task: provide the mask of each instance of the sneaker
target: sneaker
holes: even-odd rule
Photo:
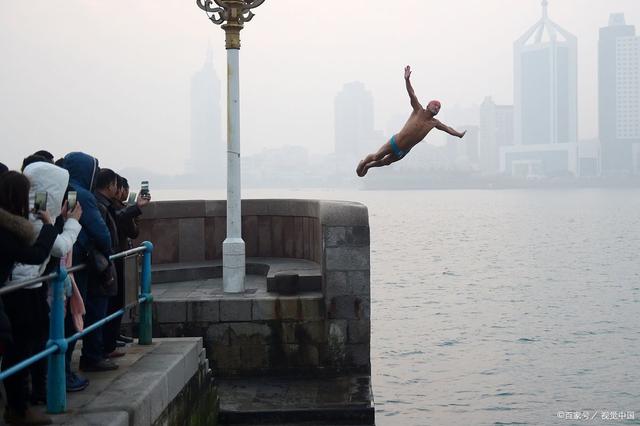
[[[117,358],[125,356],[126,353],[123,351],[118,350],[114,350],[113,352],[107,354],[106,353],[104,357],[107,358]]]
[[[117,339],[117,340],[121,341],[125,343],[133,343],[133,340],[135,340],[131,337],[123,335],[119,335]]]
[[[19,414],[7,406],[4,413],[4,419],[7,425],[48,425],[53,423],[51,418],[37,411],[30,408],[27,408],[24,414]]]
[[[81,359],[79,367],[81,371],[89,372],[93,372],[110,371],[118,369],[120,367],[110,359],[103,359],[97,362],[90,363],[85,361]]]
[[[116,347],[124,347],[128,344],[125,342],[120,340],[116,340]]]
[[[66,381],[66,392],[75,392],[84,390],[89,384],[89,380],[80,376],[75,373],[67,374]]]

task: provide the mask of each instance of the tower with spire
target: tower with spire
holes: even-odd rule
[[[577,141],[578,137],[577,102],[577,38],[551,20],[548,11],[548,0],[542,0],[542,17],[520,37],[514,43],[514,146],[505,148],[501,153],[501,171],[513,174],[534,175],[547,175],[578,174],[578,164]],[[517,167],[525,172],[514,172]]]
[[[187,166],[187,174],[210,178],[222,178],[225,174],[226,148],[222,138],[221,117],[221,108],[220,104],[221,94],[220,81],[216,73],[213,62],[213,47],[209,44],[202,69],[194,74],[191,79],[190,106],[190,136],[191,154]]]
[[[577,143],[577,38],[551,20],[548,14],[548,0],[542,0],[542,17],[514,43],[514,80],[515,144],[542,144]]]

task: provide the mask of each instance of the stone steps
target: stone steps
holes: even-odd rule
[[[278,425],[297,426],[346,425],[374,426],[375,416],[370,376],[345,376],[334,378],[277,378],[267,377],[218,380],[220,403],[219,419],[221,425]]]

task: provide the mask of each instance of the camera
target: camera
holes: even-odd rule
[[[45,211],[47,207],[48,192],[36,192],[35,194],[34,207],[34,211],[36,212],[41,211]]]
[[[67,201],[67,211],[70,212],[74,210],[77,204],[77,192],[75,191],[70,191],[68,192]]]

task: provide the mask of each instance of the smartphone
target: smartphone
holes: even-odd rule
[[[147,181],[143,181],[141,182],[141,186],[140,195],[143,196],[148,196],[149,194],[149,182]]]
[[[75,191],[70,191],[68,192],[67,201],[67,211],[70,212],[74,210],[77,204],[77,192]]]
[[[45,211],[47,207],[48,192],[36,192],[35,194],[34,209],[36,212],[41,211]]]
[[[127,201],[127,205],[134,205],[136,202],[136,198],[137,194],[134,192],[130,192]]]

